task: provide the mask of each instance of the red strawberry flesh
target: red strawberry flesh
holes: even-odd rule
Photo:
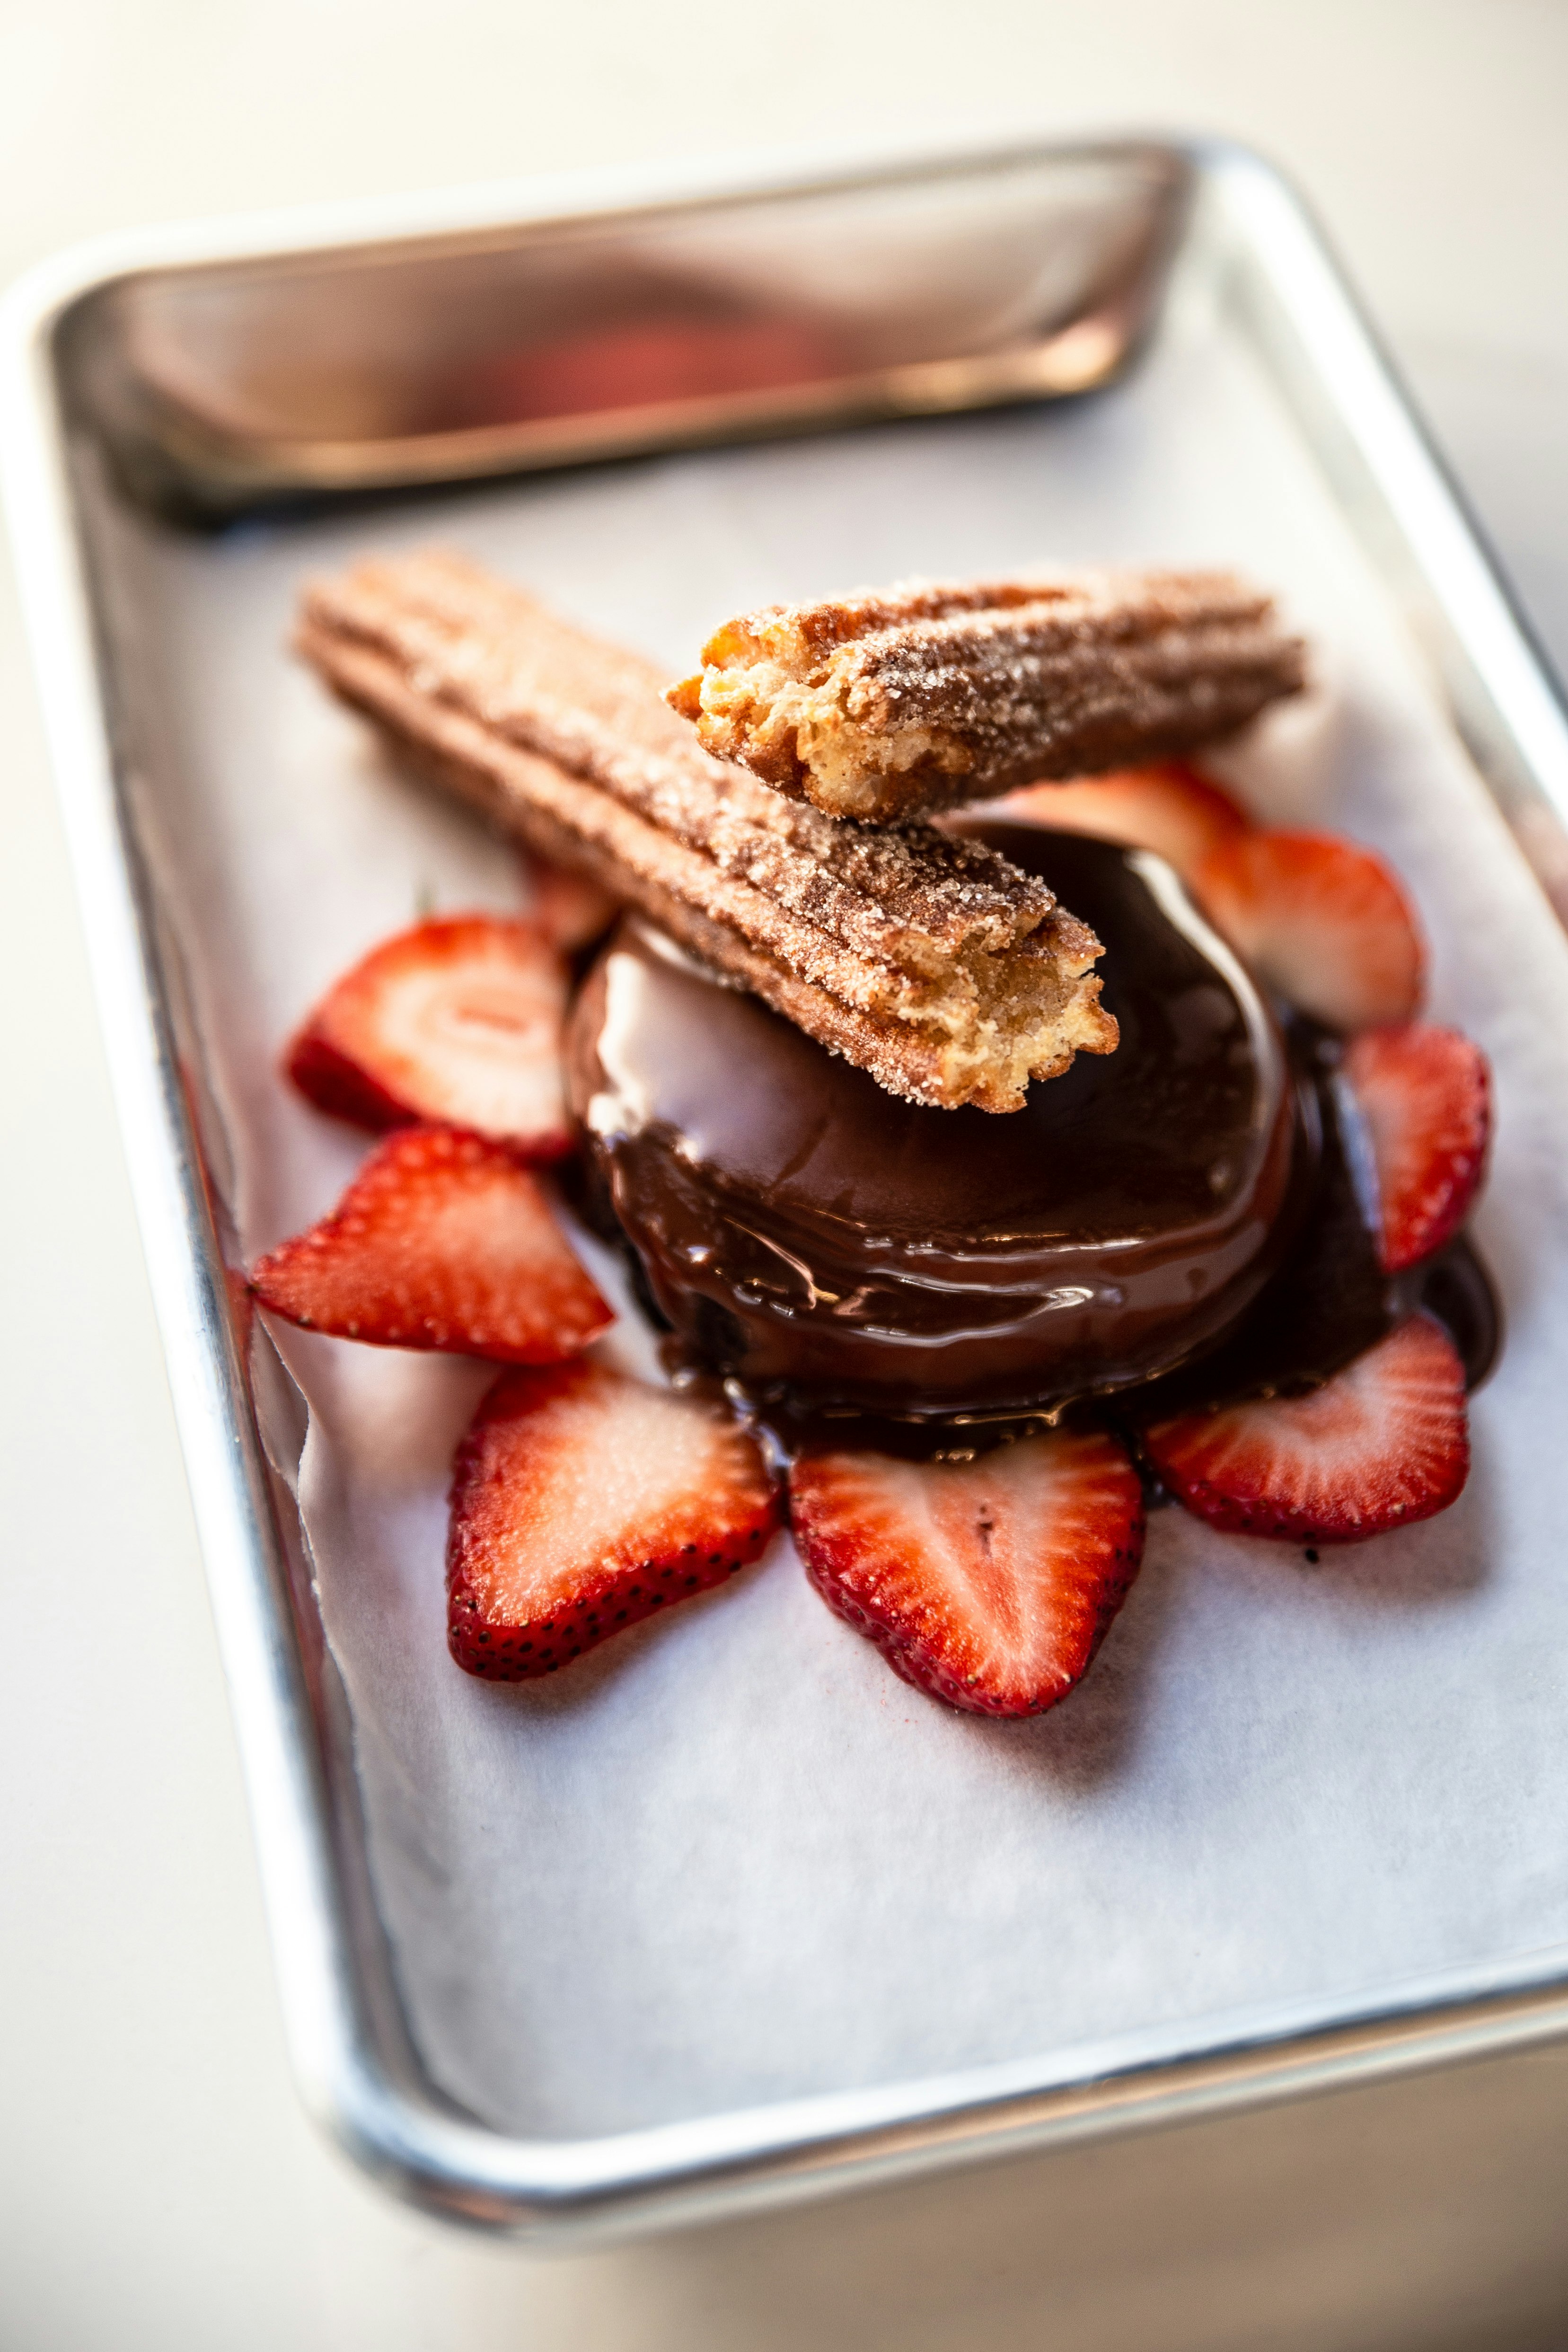
[[[542,1160],[559,1156],[570,1147],[561,1075],[559,1034],[566,996],[566,972],[553,947],[538,926],[485,915],[434,919],[378,946],[327,992],[288,1048],[285,1066],[293,1082],[320,1109],[374,1129],[422,1122],[464,1128],[508,1143],[521,1157]]]
[[[1173,761],[1146,767],[1026,787],[996,804],[996,814],[1019,814],[1053,829],[1082,834],[1157,852],[1183,873],[1190,872],[1215,845],[1248,829],[1248,819],[1218,784],[1184,762]]]
[[[1371,1030],[1351,1041],[1341,1068],[1364,1121],[1375,1169],[1380,1207],[1380,1254],[1386,1272],[1402,1272],[1441,1248],[1460,1227],[1481,1181],[1489,1134],[1489,1076],[1486,1058],[1476,1045],[1456,1031],[1432,1025],[1408,1024]]]
[[[1143,1549],[1144,1514],[1139,1478],[1125,1450],[1107,1433],[1050,1433],[994,1450],[968,1464],[915,1463],[866,1452],[811,1455],[796,1463],[790,1480],[791,1520],[809,1577],[829,1606],[874,1643],[903,1679],[961,1709],[999,1717],[1034,1716],[1057,1703],[1079,1681],[1136,1573]]]
[[[551,943],[564,955],[574,955],[599,940],[615,921],[621,904],[595,880],[526,851],[521,857],[531,896],[532,918]]]
[[[1426,956],[1413,910],[1396,877],[1374,853],[1338,836],[1263,830],[1236,836],[1210,850],[1192,873],[1194,892],[1216,927],[1255,968],[1266,983],[1300,1010],[1331,1028],[1347,1033],[1410,1018],[1421,1003]]]
[[[759,1450],[750,1438],[698,1401],[645,1386],[593,1361],[552,1370],[507,1373],[489,1392],[457,1456],[448,1543],[448,1640],[453,1657],[466,1671],[494,1680],[527,1680],[552,1673],[619,1631],[723,1580],[763,1551],[778,1521],[778,1500]]]
[[[1157,1423],[1143,1433],[1144,1449],[1166,1486],[1184,1507],[1216,1528],[1288,1542],[1351,1544],[1437,1514],[1457,1499],[1468,1474],[1464,1368],[1447,1335],[1429,1316],[1417,1314],[1318,1389],[1301,1397],[1261,1399]]]
[[[375,1150],[331,1216],[258,1260],[250,1280],[262,1305],[303,1328],[376,1344],[466,1354],[525,1364],[553,1363],[575,1354],[613,1320],[612,1312],[574,1255],[536,1178],[503,1148],[471,1134],[447,1129],[414,1129],[394,1135]]]

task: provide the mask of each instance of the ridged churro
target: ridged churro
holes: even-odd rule
[[[1303,646],[1277,625],[1272,601],[1226,572],[1101,572],[951,585],[914,583],[816,604],[767,607],[725,623],[702,647],[703,670],[667,690],[670,706],[694,723],[702,746],[837,818],[889,823],[989,797],[1026,783],[1172,757],[1233,732],[1303,682]]]
[[[916,824],[874,831],[841,826],[707,752],[663,701],[654,667],[565,624],[519,590],[451,557],[425,555],[363,566],[308,593],[298,646],[338,695],[370,716],[420,770],[483,809],[537,851],[637,905],[690,950],[899,1095],[932,1105],[1014,1111],[1030,1081],[1065,1071],[1077,1051],[1111,1052],[1117,1025],[1100,1006],[1099,940],[1056,900],[1048,887],[985,847]]]

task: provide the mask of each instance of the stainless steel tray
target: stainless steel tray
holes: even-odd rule
[[[5,310],[3,429],[8,497],[116,1087],[240,1739],[294,2061],[309,2104],[366,2166],[417,2200],[472,2221],[553,2238],[716,2213],[939,2164],[1166,2122],[1541,2042],[1568,2033],[1568,1964],[1556,1953],[1405,1989],[1365,2011],[1259,2009],[1176,2050],[1130,2035],[1061,2059],[994,2064],[591,2137],[520,2138],[488,2127],[435,2085],[414,2044],[373,1888],[348,1712],[302,1548],[286,1425],[298,1402],[274,1358],[250,1347],[230,1284],[229,1181],[138,779],[151,680],[113,551],[126,516],[200,530],[266,513],[275,532],[342,501],[439,496],[453,483],[1046,399],[1104,400],[1159,335],[1168,284],[1202,279],[1215,316],[1268,374],[1321,469],[1323,492],[1426,646],[1464,740],[1548,891],[1568,872],[1568,725],[1506,595],[1313,226],[1275,174],[1242,151],[1133,141],[738,181],[526,185],[481,205],[457,199],[145,236],[65,257],[19,286]]]

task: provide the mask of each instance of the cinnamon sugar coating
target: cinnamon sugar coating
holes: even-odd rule
[[[742,762],[781,792],[805,798],[834,817],[888,823],[988,797],[1027,783],[1173,757],[1233,732],[1303,682],[1303,646],[1278,627],[1272,600],[1225,572],[1099,572],[952,585],[914,583],[811,604],[768,607],[725,623],[702,647],[703,671],[668,689],[668,698],[714,755]]]
[[[428,554],[364,565],[307,593],[297,644],[337,694],[372,718],[416,768],[479,806],[541,853],[639,907],[701,958],[900,1095],[933,1105],[1016,1110],[1029,1082],[1065,1071],[1077,1051],[1112,1051],[1117,1027],[1099,1005],[1098,940],[1044,885],[985,847],[916,824],[873,831],[844,826],[710,755],[664,703],[653,667],[563,622],[521,592],[452,557]]]

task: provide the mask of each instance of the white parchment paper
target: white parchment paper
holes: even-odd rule
[[[119,629],[155,688],[137,719],[139,793],[198,1007],[237,1232],[247,1256],[328,1210],[365,1147],[293,1097],[275,1075],[279,1045],[324,984],[418,909],[518,904],[519,871],[505,845],[399,776],[285,651],[300,579],[365,551],[439,540],[496,565],[585,622],[682,668],[711,623],[743,604],[921,572],[960,574],[1045,559],[1231,562],[1279,586],[1320,647],[1323,691],[1230,763],[1263,813],[1345,829],[1387,851],[1414,887],[1432,939],[1432,1010],[1480,1039],[1497,1071],[1498,1144],[1479,1229],[1509,1318],[1502,1368],[1475,1403],[1475,1469],[1463,1500],[1443,1519],[1305,1566],[1300,1551],[1215,1535],[1175,1510],[1156,1515],[1142,1576],[1084,1687],[1050,1717],[1012,1727],[962,1717],[912,1694],[813,1596],[785,1540],[759,1567],[537,1686],[482,1687],[447,1658],[442,1564],[449,1456],[489,1370],[277,1333],[311,1413],[300,1490],[327,1633],[352,1700],[375,1885],[414,2036],[433,2075],[461,2104],[503,2128],[573,2136],[982,2063],[1057,2056],[1107,2036],[1183,2052],[1275,2005],[1327,2019],[1400,1998],[1417,1979],[1483,1985],[1551,1971],[1568,1936],[1568,1591],[1560,1464],[1568,1372],[1568,949],[1292,432],[1244,355],[1193,318],[1130,386],[1092,403],[637,463],[203,542],[121,527]]]

